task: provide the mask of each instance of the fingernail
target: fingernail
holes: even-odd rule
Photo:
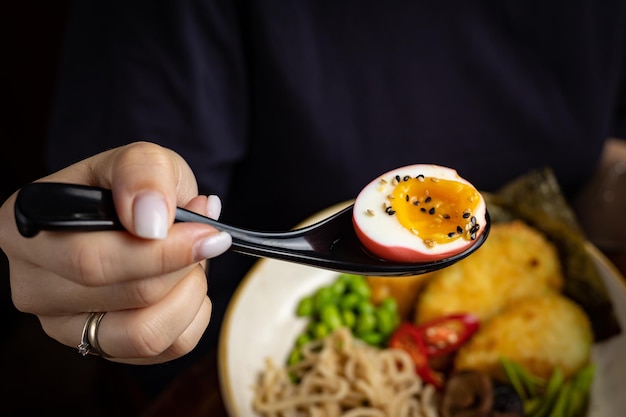
[[[207,214],[209,218],[216,220],[218,219],[221,213],[222,206],[221,199],[216,195],[209,195],[207,202]]]
[[[210,236],[196,244],[194,248],[194,259],[199,260],[213,258],[223,253],[230,248],[232,241],[231,235],[226,232],[220,232]]]
[[[133,213],[136,234],[141,237],[151,239],[163,239],[167,236],[168,226],[167,206],[162,196],[157,193],[145,193],[138,196],[134,202]]]

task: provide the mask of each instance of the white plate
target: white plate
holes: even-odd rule
[[[296,318],[294,311],[299,300],[321,286],[330,283],[338,274],[334,272],[275,260],[264,259],[257,262],[239,286],[229,305],[221,333],[219,347],[219,377],[225,405],[230,417],[252,417],[258,415],[252,410],[253,388],[256,379],[264,367],[265,359],[271,356],[277,364],[285,360],[297,336],[306,326],[306,320]],[[589,417],[623,417],[626,404],[626,333],[594,346],[593,358],[598,368],[592,391],[592,400]],[[611,296],[620,324],[626,326],[626,282],[614,266],[593,245],[588,245],[587,249],[597,264]],[[342,208],[346,204],[341,204],[325,211],[308,220],[307,224],[316,221]]]

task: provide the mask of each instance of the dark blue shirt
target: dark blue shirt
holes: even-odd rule
[[[69,26],[48,145],[48,165],[53,170],[108,148],[138,140],[153,141],[178,151],[194,169],[202,193],[215,193],[223,198],[223,221],[256,229],[286,229],[326,206],[354,198],[365,184],[387,170],[414,163],[436,163],[452,167],[482,190],[494,191],[508,181],[535,168],[551,167],[570,198],[594,170],[605,138],[624,133],[625,110],[626,2],[614,0],[541,1],[537,0],[367,1],[282,0],[272,1],[125,1],[76,2]],[[209,292],[214,303],[214,316],[206,336],[209,346],[216,342],[220,321],[233,290],[254,259],[230,253],[210,263]]]

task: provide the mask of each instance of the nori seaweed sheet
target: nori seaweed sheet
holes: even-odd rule
[[[565,279],[563,293],[579,304],[589,316],[597,343],[621,333],[621,329],[602,278],[593,260],[585,248],[586,238],[575,214],[567,202],[551,169],[546,168],[533,171],[512,181],[493,194],[484,194],[492,222],[505,221],[515,218],[522,220],[543,233],[558,249],[562,264]]]

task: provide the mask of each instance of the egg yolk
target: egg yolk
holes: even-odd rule
[[[387,214],[396,216],[401,225],[423,240],[427,246],[434,246],[438,243],[447,243],[460,238],[474,240],[479,227],[473,214],[480,202],[480,194],[472,187],[461,182],[431,177],[418,176],[399,179],[389,198],[389,205],[387,209]]]

